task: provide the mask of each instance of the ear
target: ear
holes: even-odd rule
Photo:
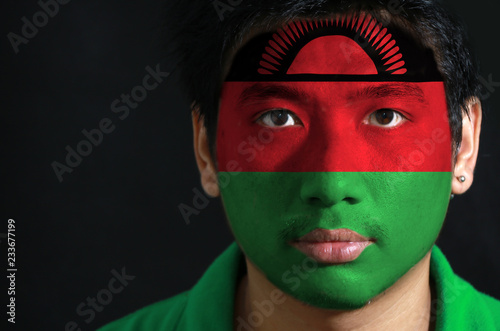
[[[482,110],[480,101],[474,97],[468,102],[467,107],[469,111],[469,117],[465,114],[463,115],[462,124],[462,138],[459,150],[456,157],[456,161],[454,167],[454,175],[452,181],[452,194],[463,194],[469,189],[472,184],[474,169],[476,164],[479,148],[479,140],[482,117]]]
[[[196,109],[192,109],[192,118],[194,138],[194,149],[196,162],[201,176],[201,183],[204,190],[207,194],[213,197],[217,197],[220,193],[218,183],[216,170],[210,152],[208,139],[205,126],[202,119],[200,118],[199,113]]]

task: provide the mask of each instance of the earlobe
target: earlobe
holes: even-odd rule
[[[479,140],[482,116],[482,110],[480,101],[473,97],[468,103],[469,117],[465,114],[463,115],[462,124],[462,139],[460,144],[460,148],[456,156],[452,181],[452,194],[464,194],[470,187],[472,185],[474,170],[476,164],[479,148]]]
[[[199,113],[196,109],[192,109],[192,114],[193,132],[195,157],[200,174],[202,187],[207,194],[213,197],[217,197],[220,194],[215,166],[211,156],[208,139],[205,126],[202,119],[200,119]]]

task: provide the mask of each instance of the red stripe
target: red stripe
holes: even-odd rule
[[[451,139],[443,82],[412,83],[402,82],[281,82],[272,83],[226,82],[223,87],[220,106],[217,139],[217,158],[219,171],[290,172],[344,171],[383,172],[415,171],[422,172],[451,172]],[[285,108],[296,114],[304,124],[280,128],[267,128],[254,121],[261,113],[276,108]],[[363,122],[369,114],[380,108],[397,109],[409,119],[396,128],[389,129],[377,127]],[[245,90],[252,87],[254,93],[242,102],[240,98]],[[421,99],[416,95],[408,96],[408,91],[414,91],[418,88],[423,93]],[[287,93],[273,91],[273,87],[287,88]],[[260,91],[260,98],[255,97],[256,91]],[[298,97],[293,99],[293,92]]]

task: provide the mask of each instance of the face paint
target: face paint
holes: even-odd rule
[[[298,299],[314,306],[332,309],[357,309],[392,285],[424,256],[432,246],[442,226],[451,190],[451,141],[444,87],[429,52],[415,45],[401,33],[389,32],[371,17],[361,15],[330,20],[293,22],[278,32],[257,37],[238,53],[222,90],[217,137],[217,156],[222,200],[235,238],[247,256],[274,285]],[[374,241],[350,262],[332,264],[316,259],[293,244],[298,239],[318,229],[348,229]]]

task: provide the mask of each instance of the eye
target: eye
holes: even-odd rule
[[[288,126],[299,125],[303,123],[300,120],[295,114],[290,111],[283,109],[275,109],[266,112],[259,117],[256,121],[261,123],[266,126],[271,127],[284,127]]]
[[[396,111],[387,108],[377,110],[369,115],[367,122],[369,124],[381,127],[390,128],[400,125],[406,119],[403,115]]]

